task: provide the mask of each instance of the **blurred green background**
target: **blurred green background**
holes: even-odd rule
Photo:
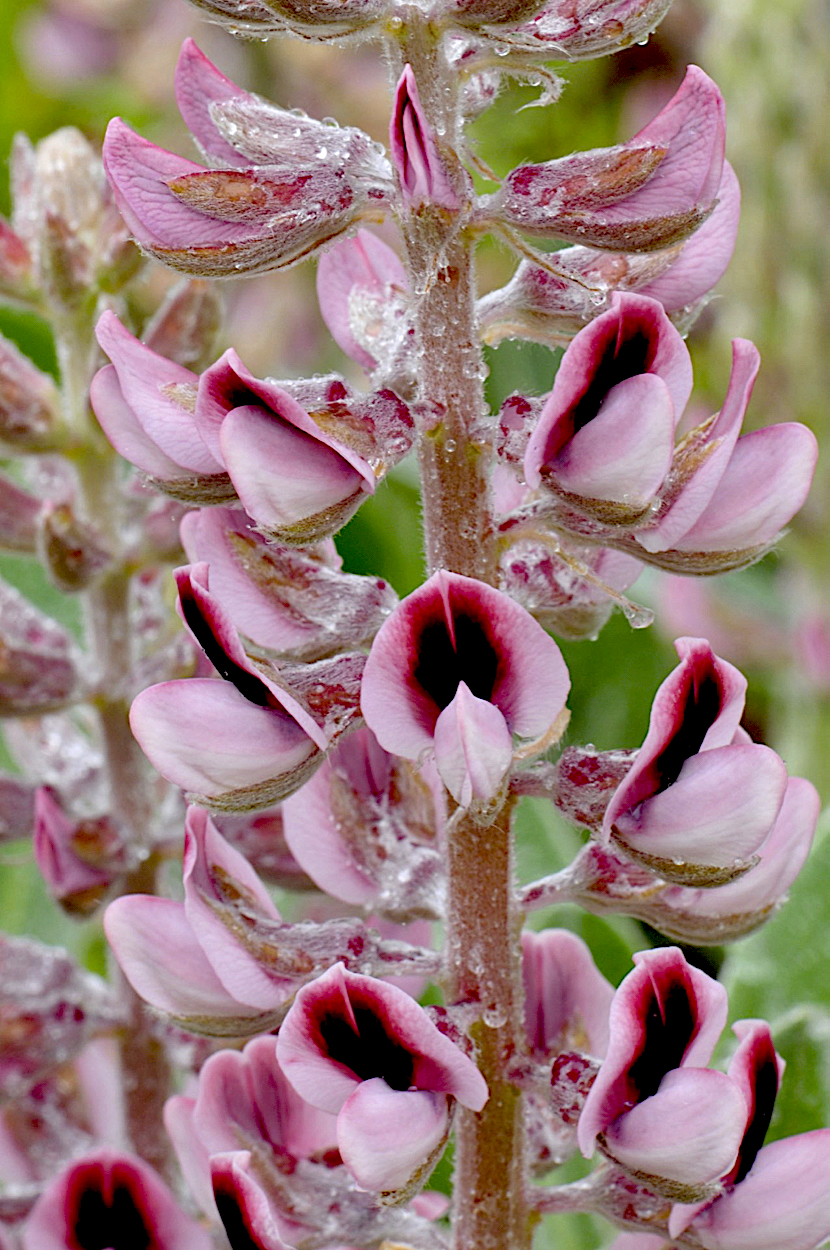
[[[558,67],[568,85],[554,108],[519,110],[536,94],[529,87],[509,86],[472,132],[477,150],[500,175],[524,160],[540,160],[628,137],[646,123],[677,87],[687,62],[698,62],[717,80],[727,100],[728,155],[738,172],[745,198],[735,262],[689,338],[697,378],[694,400],[704,413],[718,409],[728,379],[731,337],[749,336],[761,347],[763,367],[750,411],[750,426],[793,419],[808,423],[827,446],[830,385],[830,250],[830,151],[825,134],[830,108],[830,9],[824,0],[679,0],[649,43],[603,61]],[[662,574],[646,573],[629,593],[657,610],[655,626],[635,632],[616,614],[595,641],[562,644],[574,683],[568,741],[635,748],[644,736],[653,692],[675,661],[671,638],[683,632],[708,632],[720,654],[742,667],[750,679],[746,726],[783,755],[791,773],[809,776],[830,802],[830,470],[824,453],[811,499],[778,550],[753,570],[699,583],[694,606]],[[374,46],[342,51],[296,43],[239,43],[205,22],[182,0],[5,0],[0,38],[0,153],[5,156],[18,129],[37,139],[64,125],[76,125],[97,145],[109,117],[119,113],[150,138],[193,155],[172,99],[172,70],[181,40],[189,33],[233,79],[284,104],[361,126],[383,141],[388,97],[384,69]],[[830,837],[825,819],[808,866],[792,891],[792,902],[762,932],[735,945],[722,968],[732,995],[732,1014],[769,1017],[789,1067],[772,1136],[830,1124]],[[349,367],[326,335],[315,306],[311,266],[287,274],[240,282],[228,290],[227,336],[253,370],[278,376]],[[363,508],[337,542],[349,569],[384,574],[403,595],[423,576],[416,477],[405,463]],[[0,927],[73,947],[93,967],[103,966],[98,924],[69,922],[44,893],[25,843],[0,845]],[[539,803],[528,803],[520,820],[520,864],[524,880],[556,869],[570,858],[581,840]],[[516,389],[539,394],[549,390],[558,357],[539,345],[508,343],[489,353],[491,402]],[[534,916],[533,923],[567,923],[587,937],[603,970],[616,981],[628,970],[630,951],[654,939],[632,921],[609,922],[575,913]],[[77,607],[51,590],[36,565],[0,555],[0,573],[53,614],[77,628]],[[0,329],[45,369],[56,370],[48,328],[33,316],[0,306]],[[513,263],[504,250],[485,242],[481,250],[482,291],[506,281]],[[558,1247],[595,1246],[608,1233],[577,1219],[556,1236]],[[133,298],[139,311],[153,308],[169,279],[155,269],[140,280]],[[823,658],[804,643],[818,627],[829,640]],[[6,180],[0,178],[0,212],[9,212]]]

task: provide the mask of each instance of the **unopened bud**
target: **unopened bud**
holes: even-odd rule
[[[0,290],[6,296],[28,300],[32,294],[31,272],[32,268],[30,253],[25,243],[12,229],[7,222],[0,218]]]
[[[56,505],[48,505],[44,510],[38,541],[39,554],[53,582],[63,591],[71,593],[83,590],[110,561],[111,555],[102,545],[92,529],[78,519],[69,505],[64,503]]]
[[[215,285],[200,279],[187,279],[175,286],[144,330],[143,339],[145,345],[163,357],[195,372],[201,372],[214,358],[214,346],[222,321],[222,301]]]
[[[69,637],[57,623],[38,611],[17,590],[5,583],[0,584],[0,715],[33,715],[62,708],[75,698],[79,682]]]
[[[36,548],[37,524],[42,505],[42,501],[25,491],[8,477],[0,473],[0,548],[34,555]]]
[[[39,370],[8,340],[0,335],[0,441],[18,452],[50,450],[53,443],[55,427],[58,419],[58,395],[56,386],[50,377]]]
[[[134,271],[138,255],[117,212],[99,156],[79,131],[68,127],[59,130],[34,146],[23,135],[16,138],[12,156],[13,228],[31,255],[37,283],[50,300],[69,307],[89,297],[89,292],[100,285],[114,291]]]

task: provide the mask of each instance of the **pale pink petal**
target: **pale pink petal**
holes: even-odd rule
[[[396,323],[404,314],[404,300],[408,284],[405,270],[396,253],[371,232],[361,228],[353,238],[344,239],[319,257],[317,272],[317,293],[321,314],[332,337],[344,352],[370,373],[377,367],[387,333],[390,315]],[[378,353],[372,354],[373,338],[378,340]]]
[[[601,1059],[606,1053],[609,1035],[609,1013],[615,990],[597,968],[586,944],[574,934],[564,929],[547,929],[539,933],[526,931],[522,934],[525,995],[525,1024],[531,1050],[547,1055],[573,1049],[582,1050]]]
[[[711,890],[678,888],[667,891],[664,897],[668,905],[703,915],[730,917],[755,912],[762,913],[783,899],[805,862],[812,842],[822,803],[815,787],[806,779],[790,778],[777,819],[768,837],[757,851],[761,862],[735,881]]]
[[[103,313],[96,326],[96,337],[115,368],[123,398],[149,439],[174,463],[195,473],[212,474],[220,472],[222,467],[209,452],[195,425],[193,413],[175,398],[175,391],[184,389],[192,395],[198,380],[197,375],[152,351],[127,331],[112,311]]]
[[[246,1151],[235,1151],[216,1155],[211,1158],[211,1172],[215,1201],[224,1227],[233,1245],[254,1247],[258,1250],[293,1250],[281,1237],[278,1217],[266,1192],[250,1171],[251,1153]]]
[[[716,207],[707,219],[682,246],[677,257],[659,277],[638,288],[640,293],[660,301],[668,312],[678,311],[704,297],[717,283],[727,268],[735,247],[740,215],[740,187],[734,171],[728,162],[724,162]]]
[[[641,373],[623,380],[610,389],[594,417],[574,434],[550,463],[549,472],[556,484],[573,494],[600,499],[617,501],[633,506],[644,506],[656,495],[670,467],[673,452],[675,415],[668,388],[660,377]]]
[[[318,748],[292,717],[277,710],[255,706],[238,693],[229,682],[211,679],[190,679],[165,683],[143,690],[132,704],[130,718],[132,730],[150,760],[161,773],[183,789],[212,799],[233,790],[254,788],[284,776],[287,789],[293,788],[291,777],[300,776]]]
[[[830,1129],[820,1129],[771,1143],[761,1150],[750,1173],[742,1182],[699,1215],[695,1222],[695,1230],[706,1250],[813,1250],[830,1236],[830,1188],[826,1182],[830,1170]]]
[[[334,766],[326,760],[302,788],[286,800],[282,807],[285,839],[296,860],[319,888],[344,901],[359,905],[369,902],[377,894],[377,884],[356,865],[338,829],[338,823],[329,801]]]
[[[447,1096],[420,1090],[397,1091],[392,1089],[379,1077],[363,1082],[345,1102],[337,1117],[337,1138],[343,1161],[362,1188],[386,1191],[402,1188],[442,1145],[449,1128]]]
[[[411,66],[406,64],[395,89],[389,132],[389,149],[393,164],[398,175],[402,196],[407,205],[416,209],[425,204],[434,204],[450,209],[457,209],[460,202],[450,182],[443,162],[438,152],[436,139],[421,105],[416,79]]]
[[[110,364],[97,372],[90,385],[90,401],[96,417],[108,440],[120,455],[147,474],[158,479],[171,481],[184,477],[183,467],[160,450],[143,428],[132,409],[124,398],[115,367]]]
[[[175,71],[175,92],[177,104],[182,117],[205,155],[224,164],[244,166],[248,162],[226,140],[217,128],[211,114],[211,105],[238,98],[249,98],[246,93],[217,69],[201,51],[193,40],[188,38],[183,43]]]
[[[502,783],[513,759],[512,735],[501,711],[490,702],[475,697],[462,680],[452,701],[440,714],[435,724],[434,737],[435,761],[440,776],[457,803],[465,807],[475,800],[486,802],[494,797]]]
[[[215,1204],[210,1172],[210,1152],[194,1130],[193,1117],[196,1099],[176,1094],[165,1102],[163,1114],[164,1125],[173,1145],[177,1159],[187,1186],[201,1209],[211,1219],[218,1219],[218,1214]]]
[[[697,470],[683,487],[677,498],[655,526],[639,531],[636,539],[645,550],[654,553],[672,548],[692,527],[709,503],[726,469],[735,447],[760,365],[760,354],[749,340],[735,339],[732,344],[733,358],[729,384],[723,406],[705,437],[705,445],[712,448]]]
[[[696,864],[727,866],[745,861],[756,852],[776,822],[787,783],[786,767],[775,752],[761,744],[723,746],[688,757],[673,784],[634,808],[618,814],[614,827],[625,845],[645,854]]]
[[[187,921],[183,905],[173,900],[141,895],[127,895],[112,902],[105,912],[104,925],[108,940],[125,975],[137,993],[155,1008],[181,1018],[196,1017],[249,1017],[254,1013],[228,993],[215,973]]]
[[[684,551],[718,551],[753,547],[772,541],[802,506],[810,489],[818,455],[818,446],[815,436],[806,426],[796,423],[783,423],[752,432],[738,439],[724,473],[706,507],[693,526],[674,542],[674,549]]]
[[[663,1079],[657,1093],[628,1110],[609,1126],[605,1134],[608,1151],[624,1166],[638,1172],[696,1186],[714,1180],[728,1172],[735,1159],[743,1132],[746,1114],[745,1103],[739,1087],[724,1074],[710,1069],[686,1067],[669,1071]]]
[[[365,498],[365,479],[336,451],[290,425],[275,419],[263,408],[247,406],[234,409],[223,422],[220,440],[224,463],[246,512],[261,526],[276,531],[299,525],[306,520],[351,501],[356,504]]]

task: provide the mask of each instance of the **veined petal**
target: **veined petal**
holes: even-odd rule
[[[830,1129],[820,1129],[771,1143],[761,1150],[751,1171],[742,1182],[696,1217],[695,1230],[706,1250],[813,1250],[830,1236],[830,1188],[826,1185],[830,1160]]]
[[[177,63],[175,74],[175,92],[178,108],[185,123],[206,156],[232,166],[245,166],[249,161],[228,142],[218,129],[212,116],[212,105],[241,97],[248,98],[248,94],[220,72],[201,51],[193,40],[189,38],[184,41]]]
[[[735,339],[732,344],[733,358],[729,384],[723,406],[709,429],[705,432],[699,450],[702,457],[696,469],[657,524],[637,533],[637,541],[645,550],[654,553],[669,549],[688,532],[707,507],[726,469],[735,447],[760,365],[760,354],[749,340]]]
[[[678,311],[704,297],[717,283],[727,268],[735,246],[740,214],[740,185],[732,167],[725,160],[715,208],[707,219],[682,246],[676,257],[658,277],[638,287],[640,293],[660,301],[668,312]]]
[[[205,810],[191,805],[186,818],[183,870],[185,914],[196,938],[219,979],[231,995],[241,1002],[264,1011],[271,1009],[289,996],[295,984],[292,980],[271,975],[234,935],[232,921],[238,918],[232,907],[242,898],[246,907],[270,920],[280,921],[281,917],[257,875],[245,858],[223,839]]]
[[[164,453],[146,432],[124,397],[115,367],[109,364],[97,372],[90,385],[90,402],[97,419],[107,438],[117,452],[133,465],[155,478],[163,480],[177,480],[183,477],[183,467]]]
[[[614,826],[624,847],[666,860],[681,859],[684,863],[727,867],[748,859],[760,846],[776,822],[787,784],[786,767],[775,752],[761,744],[727,746],[700,752],[685,761],[674,784],[617,817]]]
[[[682,551],[716,551],[756,547],[774,540],[803,504],[810,489],[818,455],[818,444],[811,430],[798,423],[782,423],[746,434],[738,439],[722,477],[706,507],[693,526],[674,543],[674,549]]]
[[[339,823],[332,809],[330,793],[335,771],[328,758],[301,789],[287,799],[282,808],[286,843],[297,861],[319,888],[346,902],[357,904],[368,903],[377,893],[377,883],[356,864],[338,828]]]
[[[149,440],[175,465],[199,474],[215,474],[222,471],[222,465],[211,455],[195,425],[192,406],[198,375],[157,354],[129,333],[113,312],[107,311],[100,317],[96,327],[96,336],[102,348],[110,358],[114,367],[122,397]],[[106,400],[113,392],[111,381],[104,383],[103,396],[92,394],[95,402],[103,398],[101,421],[106,432],[108,422]]]
[[[145,753],[161,774],[184,789],[212,800],[235,790],[267,790],[267,801],[272,802],[298,786],[309,775],[318,747],[292,717],[276,709],[255,707],[226,682],[212,679],[190,679],[163,683],[140,692],[131,708],[130,724]]]
[[[745,1125],[746,1107],[740,1089],[728,1076],[715,1070],[689,1067],[668,1071],[655,1094],[624,1113],[606,1129],[605,1138],[609,1153],[625,1167],[635,1172],[693,1186],[715,1180],[729,1171],[736,1157]]]
[[[188,923],[183,905],[173,900],[133,894],[119,898],[109,905],[104,916],[104,926],[108,940],[127,979],[139,995],[157,1009],[171,1014],[180,1019],[214,1017],[250,1017],[256,1013],[229,994],[218,978]]]
[[[392,1089],[381,1078],[372,1078],[361,1083],[342,1106],[337,1119],[337,1137],[342,1159],[361,1187],[371,1190],[388,1191],[403,1188],[435,1155],[445,1140],[449,1129],[448,1099],[446,1094],[417,1090],[400,1091]]]
[[[434,737],[435,759],[438,771],[447,788],[461,806],[468,806],[475,800],[486,802],[493,798],[503,781],[513,759],[512,736],[501,711],[491,703],[473,695],[462,680],[452,701],[440,714],[435,724]]]

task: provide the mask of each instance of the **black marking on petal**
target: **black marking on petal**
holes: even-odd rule
[[[76,1196],[77,1208],[71,1221],[72,1250],[157,1250],[157,1242],[145,1219],[130,1188],[122,1182],[114,1185],[110,1200],[105,1199],[100,1188],[88,1183],[95,1178],[89,1176],[87,1186]]]
[[[629,1068],[628,1081],[635,1088],[639,1102],[655,1094],[664,1076],[670,1071],[680,1066],[684,1054],[696,1030],[697,1023],[687,987],[682,981],[677,981],[666,988],[661,998],[654,987],[650,986],[649,1000],[645,1009],[642,1022],[644,1037],[643,1048]]]
[[[357,1006],[353,1009],[357,1032],[343,1016],[330,1014],[323,1017],[319,1025],[319,1031],[330,1058],[350,1069],[362,1080],[381,1078],[394,1090],[405,1091],[411,1087],[414,1065],[412,1053],[388,1035],[382,1023],[370,1008]]]
[[[231,659],[227,654],[200,610],[191,590],[181,587],[179,596],[182,610],[186,623],[210,662],[223,678],[229,681],[246,700],[260,707],[274,707],[274,700],[272,694],[261,680]]]
[[[500,659],[483,625],[470,615],[459,613],[453,620],[455,639],[454,646],[445,620],[434,620],[424,627],[418,641],[418,661],[413,674],[415,680],[442,710],[452,702],[460,682],[465,682],[472,694],[483,700],[490,702],[498,674]]]

